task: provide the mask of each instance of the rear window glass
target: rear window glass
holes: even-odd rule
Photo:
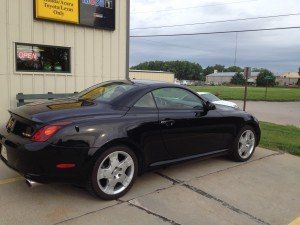
[[[134,85],[121,82],[114,82],[110,83],[103,83],[92,87],[85,90],[78,94],[79,99],[90,100],[99,100],[109,102],[124,94],[135,87]]]
[[[134,107],[139,108],[148,108],[155,109],[156,107],[154,100],[151,93],[148,93],[139,100],[137,102],[134,106]]]

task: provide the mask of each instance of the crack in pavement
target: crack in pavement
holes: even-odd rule
[[[191,179],[184,182],[185,181],[177,180],[179,179],[174,179],[162,173],[158,172],[153,172],[156,174],[172,182],[172,185],[164,188],[157,189],[154,191],[125,201],[118,199],[116,204],[97,210],[92,211],[78,216],[67,219],[54,224],[54,225],[61,224],[65,222],[73,220],[87,215],[99,212],[108,208],[110,208],[124,203],[128,203],[130,206],[138,208],[141,210],[146,211],[146,212],[162,219],[165,220],[173,225],[181,225],[171,220],[153,212],[141,206],[138,206],[132,203],[135,199],[142,197],[161,191],[168,189],[176,185],[181,185],[187,188],[185,182],[189,182],[190,181],[194,179],[198,179],[203,177],[217,173],[219,173],[240,166],[246,165],[246,164],[261,160],[269,157],[274,156],[285,154],[284,152],[278,152],[280,153],[276,153],[259,158],[258,159],[246,162],[220,170],[216,171],[197,177]],[[270,224],[266,222],[255,217],[250,214],[239,209],[225,202],[224,203],[226,207],[226,204],[231,207],[230,209],[236,212],[239,212],[245,215],[250,216],[258,222],[262,223],[266,225]],[[189,189],[196,192],[199,193],[197,194],[203,193],[205,197],[213,197],[209,199],[217,200],[220,200],[219,203],[222,203],[223,201],[201,190],[191,186],[189,186],[196,190]]]
[[[172,182],[172,185],[180,184],[184,182],[176,179],[174,179],[166,175],[159,172],[153,172],[156,174]]]
[[[186,182],[188,182],[194,179],[198,179],[206,176],[222,172],[240,166],[248,164],[252,162],[258,161],[272,156],[275,156],[285,154],[283,153],[275,153],[270,155],[259,158],[255,160],[250,161],[230,167],[203,175],[199,177],[196,177],[192,179],[186,181],[182,181],[177,179],[174,179],[166,175],[159,172],[154,172],[158,175],[172,182],[174,184],[170,187],[177,185],[180,185],[203,196],[207,198],[215,201],[219,203],[223,206],[239,214],[246,216],[252,220],[265,225],[269,225],[271,224],[259,218],[254,216],[249,213],[242,210],[226,202],[221,199],[214,196],[202,190],[190,185],[186,184]],[[165,189],[170,188],[169,186]]]
[[[267,222],[263,221],[263,220],[256,217],[234,206],[224,201],[223,200],[216,197],[200,189],[194,187],[185,183],[181,185],[207,198],[215,201],[219,203],[221,203],[221,205],[239,214],[246,216],[252,220],[253,220],[259,223],[267,225],[272,225]]]
[[[144,207],[136,201],[129,201],[129,206],[134,207],[146,212],[147,213],[156,217],[164,221],[165,222],[167,222],[173,225],[182,225],[168,218],[154,212]]]
[[[173,182],[174,186],[176,184],[178,184],[190,190],[207,198],[218,202],[219,203],[220,203],[227,208],[239,214],[244,215],[253,220],[254,220],[259,223],[267,225],[271,225],[270,224],[238,208],[206,192],[202,190],[187,184],[183,181],[182,181],[175,179],[172,178],[166,175],[165,175],[158,172],[155,173],[172,182]]]
[[[75,217],[69,218],[53,224],[54,225],[62,224],[66,222],[70,221],[86,216],[90,214],[96,213],[106,209],[111,208],[118,205],[122,204],[124,202],[117,201],[117,203],[103,208],[96,210],[85,213]]]
[[[162,177],[167,179],[173,183],[173,185],[185,183],[183,182],[190,182],[190,181],[214,174],[223,172],[237,167],[249,164],[253,162],[254,162],[267,158],[274,156],[282,155],[286,153],[282,152],[278,152],[265,156],[261,157],[251,161],[243,162],[239,164],[215,171],[199,176],[194,177],[190,179],[183,181],[175,179],[172,178],[160,172],[153,172],[156,174]],[[170,187],[167,187],[163,189],[166,189]],[[155,191],[151,193],[155,193],[157,191]],[[151,194],[150,192],[149,194]]]

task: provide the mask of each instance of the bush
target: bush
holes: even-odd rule
[[[275,86],[275,83],[276,79],[274,75],[271,71],[266,70],[262,70],[258,75],[257,80],[256,82],[257,86],[263,86],[261,87],[270,86]]]
[[[237,85],[241,85],[245,84],[245,78],[242,73],[238,72],[232,77],[231,82],[231,84]]]

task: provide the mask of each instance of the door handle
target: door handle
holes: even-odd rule
[[[161,126],[162,125],[169,126],[173,126],[175,124],[175,120],[165,119],[167,120],[164,120],[160,121]]]

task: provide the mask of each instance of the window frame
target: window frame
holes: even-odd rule
[[[154,90],[150,91],[142,95],[142,97],[141,97],[133,104],[131,108],[137,110],[144,110],[142,111],[149,110],[158,110],[158,107],[153,94],[152,91]],[[137,107],[135,106],[137,103],[138,102],[144,97],[147,95],[150,94],[152,97],[152,99],[154,103],[155,107],[151,108],[143,107]]]
[[[28,73],[33,74],[31,73],[38,74],[53,74],[72,75],[72,48],[69,46],[50,45],[42,44],[28,43],[18,42],[14,42],[14,49],[15,47],[14,56],[14,69],[16,74],[24,74]],[[39,70],[41,71],[35,70],[18,70],[17,67],[17,49],[18,45],[29,46],[36,46],[45,47],[52,48],[50,47],[65,49],[69,51],[69,71],[66,72],[62,71],[45,71]]]
[[[190,110],[194,111],[196,110],[200,111],[204,111],[205,109],[205,104],[206,104],[204,100],[199,96],[192,92],[191,90],[179,87],[160,87],[158,88],[157,88],[151,91],[153,97],[157,108],[159,111],[163,111],[164,110],[169,111],[171,110],[176,111],[180,110],[178,111],[192,111]],[[200,100],[200,101],[202,104],[202,109],[185,108],[184,109],[164,108],[159,108],[159,107],[155,99],[155,97],[153,93],[154,91],[162,89],[171,89],[169,88],[179,89],[187,92],[190,93]]]

